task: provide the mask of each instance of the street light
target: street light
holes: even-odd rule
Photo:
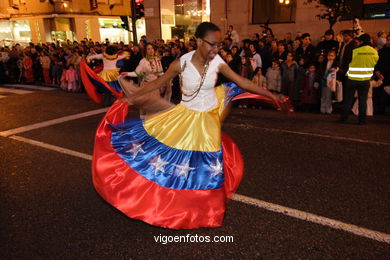
[[[278,0],[280,4],[282,4],[289,5],[290,1],[291,0]]]

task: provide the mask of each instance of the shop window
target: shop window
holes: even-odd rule
[[[349,4],[351,5],[351,14],[345,18],[347,19],[351,19],[354,17],[365,19],[389,18],[390,18],[390,5],[389,0],[349,0]]]
[[[261,24],[267,22],[268,20],[272,23],[284,23],[295,22],[296,10],[296,0],[253,0],[252,13],[252,24]]]
[[[187,40],[192,37],[194,33],[196,28],[201,22],[210,21],[210,0],[160,0],[161,12],[161,20],[162,38],[165,40],[171,40],[172,38],[187,39]]]

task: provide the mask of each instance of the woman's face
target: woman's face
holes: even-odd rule
[[[149,45],[147,45],[147,47],[146,52],[148,56],[154,56],[155,52],[153,46]]]
[[[293,59],[293,57],[292,53],[288,53],[287,56],[287,60],[292,61]]]
[[[212,60],[218,53],[221,47],[221,40],[222,36],[220,31],[209,31],[204,38],[200,39],[199,39],[197,52],[198,51],[199,51],[202,57],[208,60]]]
[[[249,47],[250,51],[253,52],[255,51],[255,48],[253,44],[250,44]]]
[[[241,57],[241,62],[242,64],[246,64],[246,58],[245,57]]]
[[[336,56],[333,52],[332,52],[328,54],[327,57],[328,60],[335,60]]]
[[[279,52],[283,53],[285,50],[285,49],[284,45],[280,44],[278,47]]]
[[[324,62],[324,58],[325,59],[323,55],[320,55],[318,58],[318,62],[320,63]]]

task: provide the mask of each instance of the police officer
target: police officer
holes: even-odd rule
[[[353,50],[352,60],[349,66],[347,74],[348,79],[345,91],[344,102],[340,120],[341,124],[347,121],[349,113],[350,113],[355,91],[358,90],[359,106],[359,124],[366,124],[366,112],[367,106],[366,102],[370,85],[370,80],[373,75],[375,66],[379,58],[376,50],[371,47],[370,36],[369,34],[362,34],[357,39],[358,47]]]

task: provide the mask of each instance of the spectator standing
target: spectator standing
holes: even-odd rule
[[[277,61],[273,61],[272,64],[273,65],[269,68],[268,69],[266,74],[267,88],[272,92],[281,93],[282,79],[280,68],[280,63]]]
[[[70,64],[68,69],[66,70],[65,74],[65,78],[67,85],[67,91],[72,92],[76,92],[78,89],[78,73],[75,69],[75,68],[73,64]]]
[[[278,45],[278,52],[274,53],[273,58],[273,60],[277,60],[281,63],[285,61],[287,57],[287,52],[285,46],[286,45],[282,42],[279,42]],[[290,52],[292,51],[291,49]]]
[[[49,84],[51,84],[50,73],[51,61],[46,52],[47,51],[42,51],[41,53],[40,60],[42,68],[43,74],[43,79],[44,83]]]
[[[26,83],[33,83],[34,81],[33,61],[30,53],[25,52],[24,55],[23,62],[23,66],[25,74],[24,73]]]
[[[386,39],[386,33],[382,31],[383,32],[380,32],[378,33],[377,46],[376,46],[378,50],[382,49],[386,44],[387,40]]]
[[[339,42],[334,39],[334,31],[330,29],[325,32],[325,40],[321,42],[317,45],[317,53],[320,54],[322,53],[326,55],[331,50],[337,50],[339,47]]]
[[[318,104],[319,94],[320,79],[318,74],[316,70],[316,66],[312,63],[309,67],[308,71],[306,73],[302,82],[302,101],[303,105],[309,109],[310,111],[314,111],[315,108],[316,110]]]
[[[321,91],[321,105],[320,110],[322,114],[331,114],[333,109],[332,108],[332,90],[328,83],[329,83],[329,81],[328,77],[333,77],[332,73],[336,73],[337,67],[338,67],[335,60],[336,58],[336,52],[332,50],[328,52],[327,58],[327,62],[325,64],[324,62],[325,68],[323,69],[325,72],[322,78]]]
[[[314,61],[316,49],[315,48],[311,43],[310,33],[306,33],[304,34],[303,34],[301,39],[302,43],[301,43],[300,47],[297,48],[296,53],[296,61],[299,61],[302,57],[304,60],[304,66],[306,69],[310,63],[311,65]]]
[[[370,46],[371,37],[367,34],[363,34],[357,38],[358,44],[359,47],[353,50],[352,60],[349,66],[347,74],[348,78],[346,89],[345,101],[343,107],[340,120],[342,122],[346,122],[352,105],[354,94],[356,90],[358,91],[359,107],[359,124],[366,124],[366,108],[367,110],[366,102],[370,85],[370,80],[373,74],[374,69],[377,62],[379,58],[378,53],[375,49]]]
[[[298,69],[298,65],[294,59],[293,53],[292,52],[288,52],[286,61],[281,64],[282,78],[282,93],[290,98],[290,100],[294,106],[295,108],[297,104],[295,101],[298,100],[296,96],[296,82]]]
[[[338,62],[339,66],[338,77],[341,82],[342,82],[343,88],[343,98],[345,95],[345,91],[347,83],[347,78],[346,74],[348,70],[349,65],[352,60],[352,56],[353,50],[356,46],[355,47],[355,42],[353,39],[353,32],[350,30],[346,30],[342,32],[343,36],[343,42],[340,47],[338,53]]]
[[[261,68],[262,66],[262,60],[260,54],[259,55],[256,51],[255,43],[251,43],[250,42],[249,47],[251,58],[251,62],[253,70],[253,71],[257,69],[255,68]]]
[[[377,88],[373,89],[374,112],[378,114],[384,114],[386,106],[386,100],[389,98],[384,89],[385,86],[390,86],[390,65],[389,67],[390,61],[390,33],[387,37],[387,41],[386,44],[383,48],[379,50],[378,55],[379,53],[379,59],[377,64],[375,68],[376,74],[380,74],[384,77],[382,86]]]

